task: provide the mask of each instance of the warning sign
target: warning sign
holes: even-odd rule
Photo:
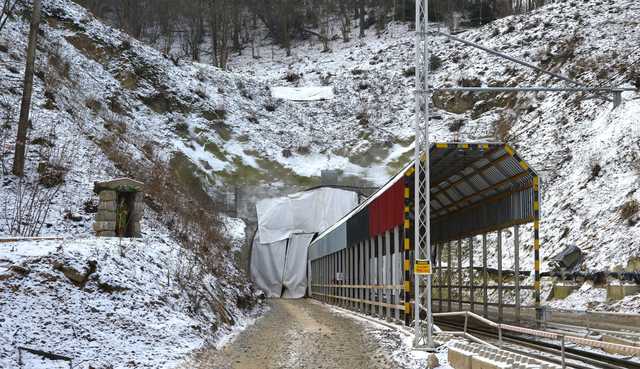
[[[431,274],[431,268],[430,264],[428,260],[425,260],[417,259],[415,263],[414,272],[415,274],[422,275],[426,275]]]

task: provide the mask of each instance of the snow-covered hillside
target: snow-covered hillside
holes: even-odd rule
[[[21,354],[25,367],[56,368],[56,363],[18,348],[35,349],[72,358],[74,367],[89,368],[133,367],[173,368],[195,349],[228,341],[229,335],[249,322],[260,310],[257,294],[234,259],[245,242],[245,223],[240,219],[221,216],[223,238],[215,273],[199,269],[190,250],[184,249],[164,218],[149,207],[142,220],[142,239],[130,241],[94,238],[92,230],[96,201],[92,182],[127,175],[144,180],[151,160],[170,163],[171,172],[195,199],[209,190],[200,183],[215,184],[215,180],[196,168],[216,164],[210,153],[216,145],[205,143],[209,139],[219,141],[230,130],[222,121],[243,115],[244,104],[224,104],[221,91],[228,90],[232,101],[251,101],[240,96],[236,83],[245,83],[242,77],[221,73],[205,66],[175,65],[160,54],[93,19],[85,10],[69,1],[44,1],[44,18],[37,56],[25,183],[33,183],[42,178],[38,172],[39,161],[47,157],[69,170],[61,187],[51,189],[50,209],[39,235],[62,237],[62,240],[0,243],[0,368],[16,368]],[[0,141],[2,173],[0,188],[0,237],[8,237],[20,192],[21,181],[8,174],[12,160],[28,29],[27,12],[19,11],[0,35]],[[231,158],[225,168],[236,168]]]
[[[202,280],[185,276],[176,280],[176,274],[185,273],[188,267],[178,245],[157,225],[155,236],[136,240],[92,239],[7,243],[0,243],[0,368],[17,368],[20,354],[25,368],[51,368],[66,362],[47,360],[21,348],[34,349],[72,358],[73,368],[173,368],[194,350],[228,340],[229,335],[252,321],[252,293],[250,289],[242,290],[229,281],[239,277],[239,272],[230,265],[225,279],[208,275]]]
[[[34,181],[42,152],[54,152],[70,168],[64,184],[54,198],[42,235],[61,236],[68,240],[0,245],[0,357],[0,366],[15,366],[15,346],[28,346],[67,355],[94,367],[126,365],[132,359],[141,367],[170,367],[191,350],[220,338],[253,314],[243,301],[256,298],[235,265],[232,252],[224,252],[225,273],[210,275],[176,294],[178,242],[158,219],[160,215],[149,210],[143,220],[143,239],[125,244],[91,238],[92,213],[84,205],[93,198],[93,182],[125,174],[145,180],[143,168],[155,160],[168,164],[175,179],[196,199],[211,199],[217,205],[238,187],[270,185],[282,192],[317,184],[322,169],[338,169],[360,183],[382,184],[411,158],[413,123],[413,32],[404,24],[391,24],[379,38],[369,31],[367,37],[346,43],[332,42],[332,52],[322,53],[320,44],[299,43],[289,58],[281,51],[265,45],[261,59],[252,59],[247,52],[231,61],[231,73],[198,63],[175,60],[105,25],[70,0],[44,0],[44,19],[39,45],[26,176]],[[433,102],[441,118],[433,122],[433,141],[506,139],[541,173],[543,182],[543,255],[549,256],[573,242],[586,251],[586,270],[637,270],[640,257],[640,230],[637,207],[640,172],[640,101],[636,92],[624,93],[622,106],[613,111],[611,102],[588,95],[556,94],[436,94]],[[557,2],[527,15],[509,17],[458,35],[571,77],[587,85],[630,85],[638,76],[636,48],[640,41],[639,4],[632,0],[587,0],[573,3]],[[558,81],[437,36],[434,40],[434,86],[478,85],[563,86]],[[11,164],[29,21],[23,11],[0,33],[0,166]],[[298,103],[271,98],[272,86],[320,86],[333,86],[333,100]],[[214,291],[218,300],[234,302],[225,315],[208,304],[200,311],[189,311],[189,291],[203,293]],[[18,183],[14,177],[3,174],[0,185],[0,215],[6,219],[13,211]],[[57,266],[67,264],[81,268],[95,264],[95,269],[79,287]],[[243,221],[225,217],[229,235],[236,235],[232,251],[243,244]],[[5,235],[9,226],[1,221],[0,234]],[[138,317],[135,325],[125,318],[133,313]],[[221,322],[215,334],[210,331],[213,322]],[[101,285],[123,287],[107,292]],[[531,249],[530,237],[524,234],[525,246]],[[163,278],[171,270],[174,280]],[[15,314],[22,307],[30,313]]]
[[[541,173],[543,184],[543,256],[551,256],[567,245],[576,244],[586,252],[585,268],[592,270],[634,270],[632,260],[640,257],[640,228],[637,214],[622,209],[633,209],[640,196],[636,191],[640,183],[640,101],[636,92],[623,93],[623,105],[613,111],[611,102],[586,94],[552,93],[452,94],[439,93],[434,96],[434,106],[441,119],[432,121],[431,138],[437,141],[461,140],[466,141],[507,140]],[[309,41],[298,44],[290,58],[265,46],[261,52],[263,58],[255,60],[246,54],[233,60],[232,68],[272,85],[333,85],[335,100],[297,104],[292,112],[295,117],[313,117],[316,125],[325,128],[326,142],[313,142],[311,159],[326,158],[326,166],[369,178],[378,184],[400,168],[411,157],[414,107],[413,94],[414,32],[407,30],[407,24],[391,24],[383,35],[358,39],[356,29],[350,42],[333,41],[332,52],[323,53],[320,43]],[[631,0],[600,1],[589,0],[571,3],[557,2],[525,15],[508,17],[456,36],[475,42],[575,79],[588,86],[632,86],[640,74],[635,51],[640,42],[639,3]],[[439,36],[432,39],[432,51],[438,58],[434,62],[433,86],[567,86],[564,82]],[[291,84],[284,77],[293,72],[301,78]],[[531,250],[531,237],[524,235],[527,245]]]

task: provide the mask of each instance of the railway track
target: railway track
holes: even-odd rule
[[[562,349],[560,345],[520,335],[508,333],[502,333],[502,339],[503,343],[508,343],[502,345],[502,349],[556,364],[562,364]],[[565,346],[564,353],[567,368],[585,369],[602,368],[613,368],[611,369],[623,368],[640,369],[640,362],[635,361],[594,351],[590,351],[578,348]],[[467,333],[498,343],[499,339],[497,331],[469,324],[467,328]],[[459,331],[464,328],[464,323],[454,319],[446,318],[436,318],[437,323],[441,328],[448,327],[455,331]],[[524,347],[524,349],[517,348]]]

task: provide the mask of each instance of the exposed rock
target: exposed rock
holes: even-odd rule
[[[429,369],[433,369],[439,367],[440,365],[437,355],[430,353],[427,358],[427,366],[425,366]]]
[[[72,265],[68,265],[63,262],[58,260],[53,263],[54,269],[61,271],[65,276],[75,284],[80,287],[84,287],[90,275],[96,271],[97,267],[97,261],[93,260],[89,260],[84,268],[80,272],[76,267]]]
[[[71,212],[69,211],[64,214],[64,219],[70,220],[76,222],[82,221],[83,219],[82,215],[76,212]]]
[[[13,272],[15,274],[22,275],[20,276],[25,276],[30,273],[31,270],[27,267],[18,265],[12,265],[9,269],[9,271]]]

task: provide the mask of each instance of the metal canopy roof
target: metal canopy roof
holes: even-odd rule
[[[430,150],[431,190],[431,237],[433,244],[472,236],[508,227],[514,225],[532,222],[538,211],[538,190],[539,181],[537,173],[508,145],[500,143],[433,143]],[[414,178],[413,160],[399,173],[361,204],[335,224],[320,234],[310,245],[310,259],[314,259],[350,246],[347,241],[345,226],[348,220],[362,212],[376,199],[381,196],[399,181],[407,181],[413,194]],[[413,195],[409,201],[413,202]]]
[[[430,152],[431,184],[431,211],[432,241],[439,242],[469,236],[506,227],[511,225],[532,222],[534,214],[534,181],[538,181],[536,172],[507,144],[489,143],[474,144],[460,143],[450,144],[438,143],[431,146]]]

